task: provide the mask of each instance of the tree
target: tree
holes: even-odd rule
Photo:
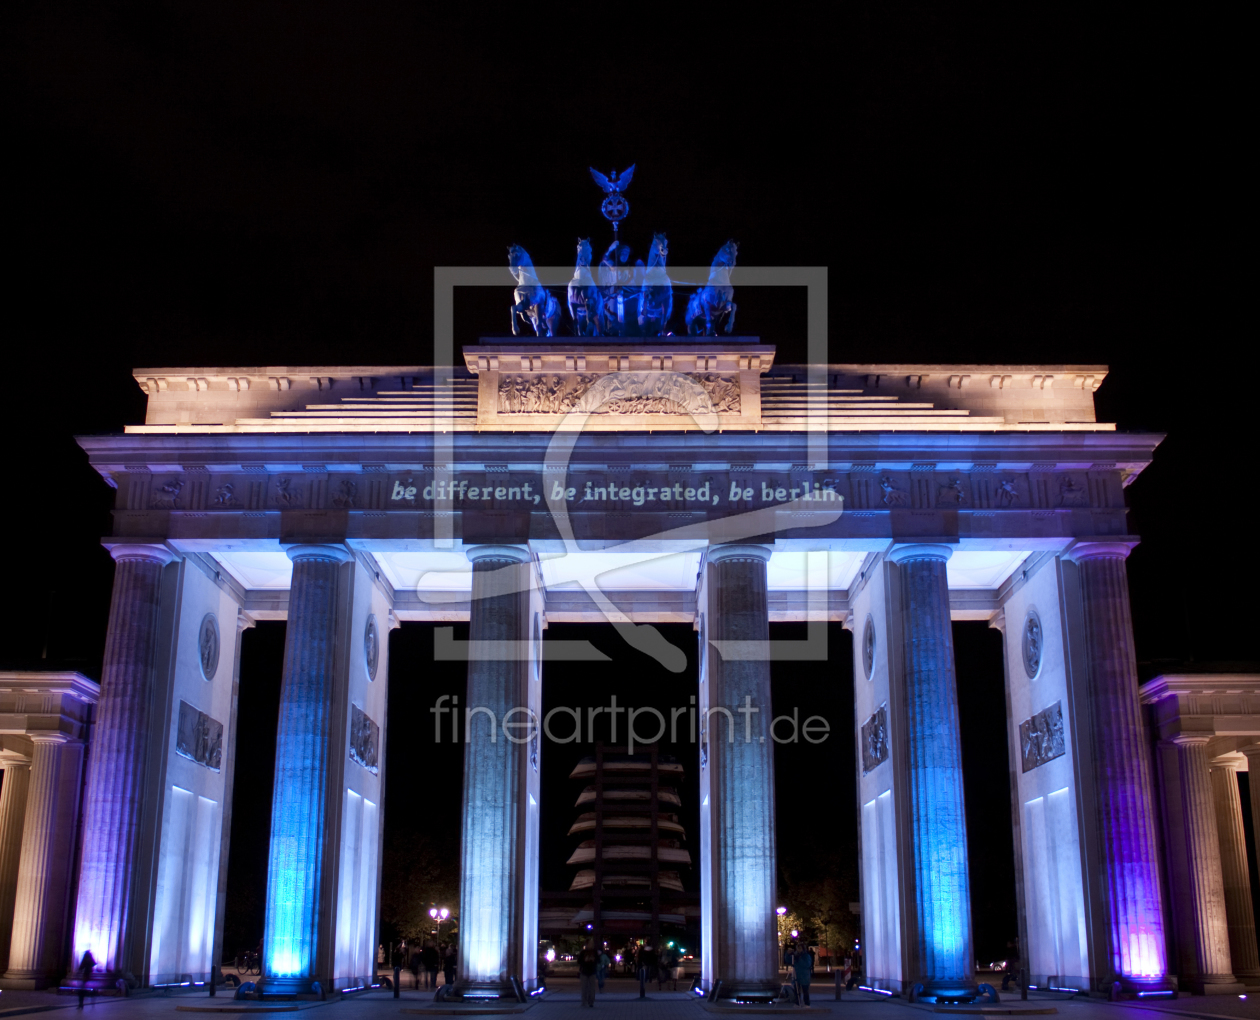
[[[418,830],[392,832],[386,840],[381,895],[381,937],[388,940],[422,938],[430,934],[436,926],[429,913],[430,907],[446,907],[452,912],[449,920],[443,923],[441,934],[445,937],[457,932],[457,911],[459,899],[459,834],[440,827]]]

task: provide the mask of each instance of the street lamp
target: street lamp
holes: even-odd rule
[[[776,913],[781,916],[785,915],[788,909],[784,906],[780,906],[776,908]]]
[[[436,919],[438,916],[438,910],[434,907],[429,910],[430,917]]]

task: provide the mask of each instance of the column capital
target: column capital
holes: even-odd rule
[[[135,560],[155,562],[164,566],[177,558],[176,554],[164,545],[155,543],[121,543],[107,545],[110,554],[116,562]]]
[[[1231,752],[1217,756],[1210,760],[1210,765],[1212,769],[1221,769],[1235,772],[1240,770],[1246,768],[1246,758],[1239,752]]]
[[[7,770],[13,768],[29,768],[31,765],[31,758],[14,751],[8,750],[0,750],[0,769]]]
[[[57,731],[28,731],[25,735],[35,744],[56,745],[74,742],[79,742],[74,738],[64,733]]]
[[[729,560],[754,560],[767,563],[772,553],[772,548],[763,545],[748,543],[728,543],[709,546],[708,552],[708,562],[713,563]]]
[[[1178,746],[1197,746],[1206,745],[1215,735],[1211,733],[1182,732],[1170,736],[1166,738],[1166,742]]]
[[[1112,542],[1079,542],[1065,554],[1065,558],[1078,563],[1087,560],[1104,558],[1121,559],[1127,558],[1137,542]]]
[[[339,564],[347,562],[352,558],[351,553],[343,545],[303,544],[286,545],[283,549],[293,562],[306,559],[316,559],[329,560]]]
[[[888,553],[887,557],[891,562],[898,563],[917,560],[933,560],[943,562],[948,561],[953,553],[954,549],[951,545],[937,544],[924,544],[911,543],[895,545]]]
[[[528,547],[523,545],[499,544],[465,546],[464,551],[469,561],[475,563],[484,559],[503,560],[520,563],[529,562],[530,554]]]

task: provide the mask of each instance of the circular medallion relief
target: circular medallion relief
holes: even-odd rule
[[[875,654],[875,646],[876,638],[873,618],[868,614],[865,622],[862,641],[864,674],[868,680],[872,677]]]
[[[204,678],[209,681],[213,679],[218,668],[220,649],[220,638],[216,616],[212,613],[207,613],[201,621],[198,640],[200,665]]]
[[[1024,667],[1027,675],[1030,679],[1037,677],[1041,664],[1043,649],[1043,634],[1041,622],[1038,614],[1035,609],[1030,608],[1026,617],[1022,637],[1022,650]]]
[[[374,680],[377,673],[379,657],[379,641],[377,624],[375,614],[369,614],[365,627],[364,638],[364,652],[366,669],[370,680]]]

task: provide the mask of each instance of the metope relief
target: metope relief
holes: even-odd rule
[[[178,754],[217,773],[221,770],[223,725],[181,699],[180,704],[176,748]]]
[[[379,773],[378,761],[379,727],[357,706],[352,705],[351,720],[350,747],[349,754],[351,759],[375,775]]]
[[[212,613],[206,613],[199,626],[198,645],[199,659],[203,677],[207,680],[212,680],[217,672],[220,652],[220,638],[216,616]]]
[[[669,372],[644,372],[601,375],[510,375],[499,378],[498,412],[502,414],[566,414],[573,411],[595,414],[740,414],[741,409],[739,380],[735,377],[712,374],[684,374]]]
[[[365,627],[364,638],[364,648],[365,666],[370,680],[375,680],[377,673],[379,658],[379,638],[375,614],[369,614]]]
[[[861,736],[862,771],[865,776],[888,759],[889,751],[887,716],[887,704],[880,706],[862,726]]]
[[[1022,656],[1025,670],[1029,679],[1033,679],[1038,675],[1041,665],[1043,650],[1043,631],[1039,616],[1035,609],[1029,609],[1022,634]]]
[[[1065,754],[1065,744],[1061,701],[1054,704],[1020,724],[1020,739],[1022,759],[1022,771],[1026,773],[1045,763]]]

